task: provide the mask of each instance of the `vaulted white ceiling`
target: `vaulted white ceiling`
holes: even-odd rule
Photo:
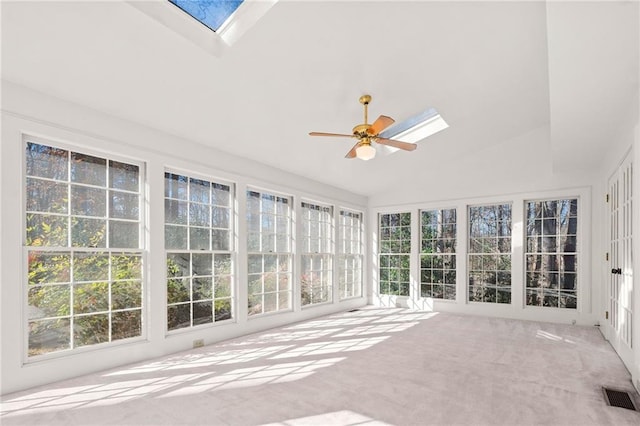
[[[125,2],[2,2],[2,78],[68,100],[357,193],[372,195],[420,184],[454,167],[488,167],[472,161],[479,153],[507,148],[510,142],[531,133],[541,135],[538,149],[549,162],[548,172],[596,167],[610,139],[638,96],[638,5],[637,1],[603,2],[404,2],[280,1],[244,36],[217,58]],[[347,133],[363,119],[358,97],[368,92],[373,98],[369,112],[372,119],[383,113],[401,121],[429,107],[435,107],[451,127],[419,143],[417,151],[378,157],[368,162],[343,158],[355,141],[348,139],[308,137],[308,131]]]

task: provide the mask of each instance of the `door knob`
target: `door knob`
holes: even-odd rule
[[[622,269],[620,268],[613,268],[611,271],[612,274],[622,274]]]

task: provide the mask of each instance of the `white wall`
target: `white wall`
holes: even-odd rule
[[[297,204],[304,198],[362,211],[366,214],[367,198],[281,171],[259,163],[240,158],[129,122],[105,115],[81,106],[55,99],[8,82],[2,81],[2,143],[0,147],[0,227],[2,262],[0,287],[1,389],[2,394],[191,348],[194,339],[204,339],[206,344],[325,314],[351,309],[366,304],[366,297],[301,309],[298,293],[294,293],[294,310],[290,312],[247,318],[243,272],[246,268],[244,237],[239,239],[236,276],[239,283],[235,323],[200,327],[166,335],[166,296],[164,246],[164,172],[167,167],[234,182],[237,194],[244,194],[248,186],[256,186],[292,195]],[[22,253],[23,205],[22,185],[23,177],[23,134],[97,152],[112,153],[122,157],[145,162],[147,175],[148,236],[147,261],[147,339],[95,349],[88,348],[63,356],[33,362],[26,359],[24,353],[26,326],[23,313],[25,303]],[[244,217],[244,197],[238,196],[238,217]],[[243,236],[244,221],[238,220],[238,235]]]

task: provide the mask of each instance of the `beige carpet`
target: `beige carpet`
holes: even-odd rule
[[[562,425],[640,425],[640,413],[605,405],[601,389],[603,385],[623,390],[632,390],[629,374],[597,328],[392,309],[367,309],[329,316],[166,357],[13,394],[2,397],[2,425],[259,425],[364,425],[385,424],[404,425],[487,424],[518,425],[535,424]]]

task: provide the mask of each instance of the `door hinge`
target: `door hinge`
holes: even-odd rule
[[[609,262],[609,253],[607,252],[605,256],[607,262],[608,260]]]
[[[607,311],[605,311],[605,319],[609,319],[609,312]]]
[[[606,194],[606,201],[608,204],[609,200],[609,194]]]

